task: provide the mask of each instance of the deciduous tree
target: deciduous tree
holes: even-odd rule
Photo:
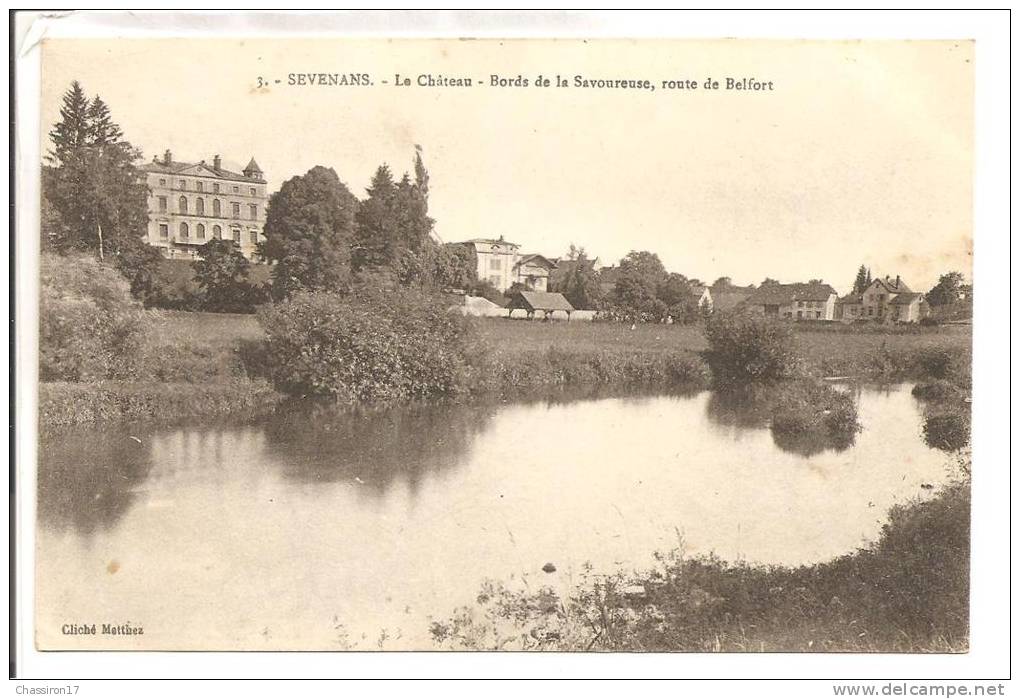
[[[316,166],[303,175],[290,178],[270,199],[264,231],[266,240],[261,245],[261,254],[267,262],[273,263],[273,298],[283,298],[300,289],[346,290],[351,277],[351,243],[353,239],[358,202],[332,168]]]

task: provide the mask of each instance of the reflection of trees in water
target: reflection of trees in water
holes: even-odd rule
[[[758,384],[747,384],[716,389],[712,391],[707,402],[707,414],[711,421],[721,426],[745,428],[768,428],[772,409],[778,399],[777,388],[773,386]]]
[[[805,392],[804,386],[790,381],[771,384],[750,384],[715,389],[710,396],[706,408],[709,419],[716,424],[737,429],[758,429],[769,428],[775,445],[783,451],[805,457],[814,456],[827,450],[844,451],[854,444],[854,434],[827,429],[827,420],[822,411],[825,402],[814,404],[804,398],[812,395],[812,391]],[[776,429],[772,419],[780,409],[803,421],[803,427],[799,429]],[[859,400],[860,389],[847,392],[855,402]],[[815,388],[816,401],[819,391],[837,391],[830,387]]]
[[[59,529],[74,528],[78,533],[88,535],[100,529],[112,527],[126,512],[134,501],[137,487],[144,481],[152,466],[150,448],[131,439],[127,431],[82,431],[40,439],[38,475],[38,520],[41,526]]]
[[[384,409],[356,409],[324,403],[300,404],[289,403],[282,406],[264,425],[267,451],[271,454],[286,478],[301,482],[333,482],[352,480],[379,492],[385,491],[397,477],[406,479],[412,492],[416,492],[425,473],[441,473],[459,464],[496,410],[497,406],[424,403]]]

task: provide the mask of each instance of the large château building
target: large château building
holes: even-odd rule
[[[241,173],[224,169],[219,155],[215,155],[211,164],[203,160],[197,163],[174,161],[169,149],[164,156],[142,166],[150,189],[148,200],[149,221],[146,242],[159,248],[166,257],[178,259],[199,259],[199,247],[213,239],[234,240],[247,259],[257,259],[256,244],[262,241],[268,196],[264,174],[253,157]]]

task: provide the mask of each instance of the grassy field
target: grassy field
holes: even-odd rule
[[[936,349],[943,349],[959,355],[968,363],[971,351],[971,326],[949,326],[928,328],[902,327],[794,326],[797,330],[797,345],[810,373],[819,376],[846,376],[865,379],[910,377],[910,360],[920,353]],[[639,324],[632,331],[629,325],[585,322],[566,323],[480,318],[477,323],[491,351],[498,356],[511,356],[554,349],[563,351],[602,350],[647,353],[682,351],[698,353],[708,348],[700,326],[658,325]]]
[[[638,324],[634,329],[624,324],[580,322],[550,322],[480,318],[475,320],[487,351],[495,358],[503,360],[531,353],[544,353],[551,349],[566,353],[601,351],[647,354],[670,352],[700,353],[708,347],[700,326]],[[797,332],[798,349],[810,372],[819,376],[849,376],[859,378],[890,378],[903,371],[909,357],[928,350],[945,349],[969,359],[971,351],[971,326],[948,326],[932,328],[889,328],[885,333],[872,326],[859,329],[839,327],[834,329],[807,326]],[[236,355],[241,343],[259,341],[264,336],[254,315],[164,311],[153,313],[151,329],[146,338],[146,351],[159,352],[171,347],[192,346],[220,357]],[[231,376],[237,373],[225,365],[223,375]]]

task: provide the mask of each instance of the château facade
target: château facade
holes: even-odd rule
[[[248,259],[257,260],[257,244],[264,240],[263,231],[268,201],[267,184],[261,169],[253,157],[241,173],[224,169],[219,155],[215,155],[211,164],[203,160],[197,163],[175,161],[168,149],[164,156],[142,166],[150,189],[148,200],[149,223],[146,239],[148,243],[160,249],[164,256],[174,259],[200,259],[199,248],[213,238],[233,240]]]

